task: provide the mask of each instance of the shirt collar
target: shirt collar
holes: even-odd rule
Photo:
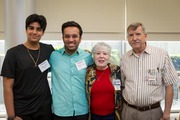
[[[145,49],[142,53],[143,54],[151,54],[151,48],[148,44]],[[127,56],[135,55],[135,53],[132,48],[127,54],[129,55]]]
[[[65,47],[62,48],[57,51],[62,54],[67,54],[65,50]],[[76,52],[72,54],[78,54],[79,55],[81,51],[79,48],[78,48]]]

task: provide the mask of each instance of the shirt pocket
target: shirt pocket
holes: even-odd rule
[[[161,86],[162,84],[162,73],[160,69],[158,68],[156,69],[149,69],[148,71],[148,75],[147,79],[148,85],[157,86]]]

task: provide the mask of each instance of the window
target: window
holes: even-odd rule
[[[165,49],[169,54],[171,58],[177,72],[180,73],[180,51],[179,47],[180,45],[180,41],[147,41],[147,44],[150,45]],[[131,49],[130,44],[129,46],[128,42],[126,42],[126,46],[127,50],[126,51]]]
[[[4,55],[5,47],[5,41],[4,40],[0,40],[0,56],[3,55]]]
[[[5,45],[4,44],[4,40],[0,40],[0,68],[1,68],[3,60],[4,58],[4,49],[5,51],[4,47]],[[0,104],[4,103],[3,102],[3,93],[2,90],[3,92],[2,78],[1,76],[0,79]],[[1,73],[1,69],[0,69],[0,71]],[[1,110],[1,109],[0,108],[0,110]]]
[[[3,103],[3,90],[2,77],[0,77],[0,118],[3,117],[7,116],[6,115],[5,107]],[[4,44],[4,40],[0,40],[0,69],[2,65],[2,64],[4,57],[4,53],[5,49]],[[0,70],[1,72],[1,69]]]
[[[123,40],[108,40],[110,41],[104,40],[82,40],[79,47],[83,49],[90,50],[91,52],[92,47],[98,42],[102,42],[102,41],[107,43],[112,47],[111,62],[115,64],[119,65],[121,56],[127,51],[131,49],[128,42]],[[168,51],[169,54],[176,69],[178,74],[180,74],[180,51],[179,47],[180,45],[180,41],[147,41],[148,44],[154,46],[162,48]],[[178,83],[174,85],[174,99],[172,107],[172,112],[176,112],[178,111],[180,106],[178,100],[180,100],[180,83]],[[55,49],[58,49],[64,46],[64,44],[62,40],[41,40],[41,42],[49,44],[52,44]],[[3,94],[1,94],[3,89],[2,82],[2,80],[1,80],[0,81],[0,113],[4,115],[5,115],[5,107],[3,104]],[[1,66],[4,56],[4,40],[0,40],[0,64]],[[49,73],[48,80],[50,80],[50,75]],[[165,101],[162,101],[162,105],[164,102]],[[3,78],[1,77],[0,79],[2,79]]]
[[[107,40],[109,41],[105,40],[85,40],[81,41],[81,42],[79,46],[80,48],[91,51],[92,47],[98,42],[103,42],[101,41],[105,42],[110,45],[112,49],[111,56],[111,61],[110,59],[111,63],[113,63],[119,65],[120,61],[120,57],[121,57],[124,51],[124,46],[123,48],[124,42],[121,40]],[[62,40],[46,40],[42,41],[42,42],[50,44],[52,44],[55,49],[59,49],[59,48],[63,47],[64,44]]]

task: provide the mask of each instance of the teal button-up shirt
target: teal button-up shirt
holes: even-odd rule
[[[85,89],[85,84],[86,68],[85,68],[78,70],[76,63],[80,61],[84,60],[87,66],[92,65],[94,62],[91,54],[83,50],[79,49],[73,54],[69,55],[66,53],[64,47],[60,49],[53,52],[52,53],[50,57],[51,72],[52,84],[52,103],[53,111],[56,115],[61,116],[74,116],[86,114],[88,113],[88,104]]]

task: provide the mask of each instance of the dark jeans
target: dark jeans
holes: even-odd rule
[[[22,118],[24,120],[53,120],[53,117],[51,109],[51,104],[46,106],[40,107],[40,109],[36,112],[31,114],[25,115],[16,115]]]
[[[105,115],[101,115],[91,114],[91,120],[115,120],[115,113],[110,113],[112,114]]]
[[[70,116],[66,117],[58,116],[54,114],[53,116],[54,120],[88,120],[88,114],[75,116]]]

